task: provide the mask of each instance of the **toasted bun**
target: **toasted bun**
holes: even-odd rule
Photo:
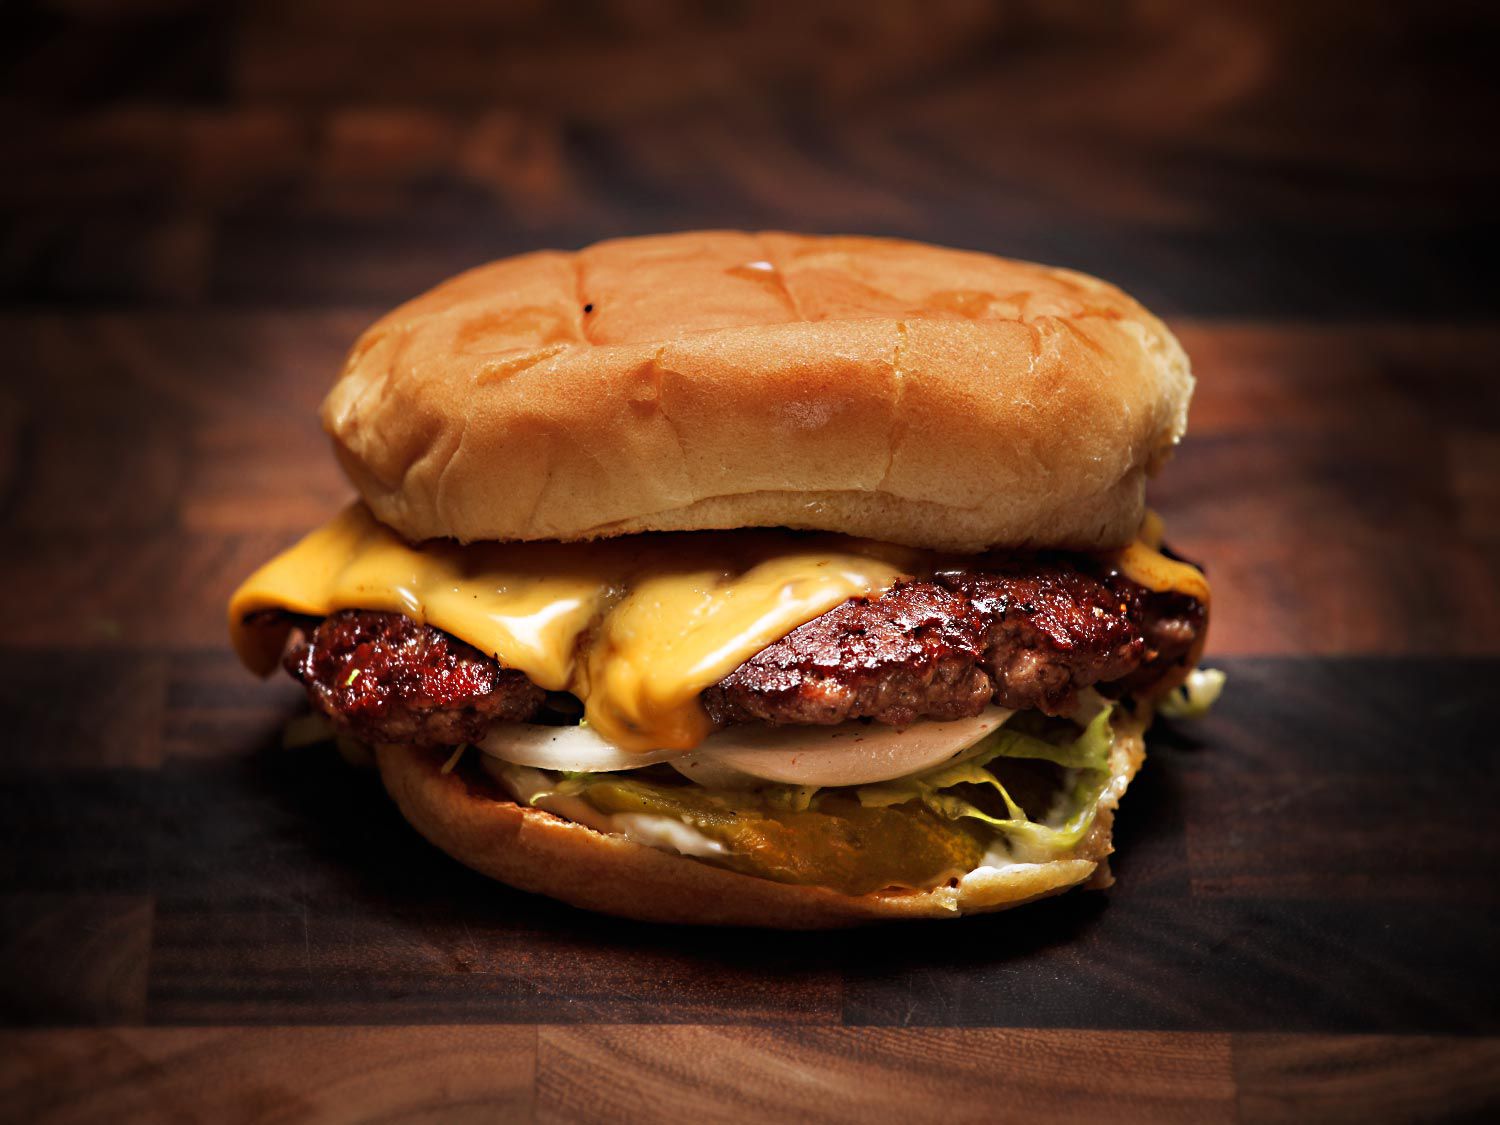
[[[443,755],[403,746],[377,747],[378,766],[385,786],[407,820],[429,841],[470,868],[520,889],[545,894],[581,908],[645,921],[797,929],[832,928],[882,920],[954,917],[1002,910],[1061,892],[1092,879],[1095,885],[1107,885],[1113,809],[1144,758],[1144,716],[1118,725],[1111,765],[1117,778],[1102,797],[1094,828],[1073,859],[981,869],[953,885],[924,892],[892,891],[850,896],[825,888],[782,883],[746,875],[644,845],[505,800],[457,772],[442,773]]]
[[[1183,432],[1192,382],[1185,353],[1163,324],[1120,290],[1080,273],[910,242],[720,231],[615,240],[574,253],[545,252],[499,261],[459,276],[387,315],[360,338],[322,411],[342,464],[377,516],[407,537],[475,540],[583,539],[642,531],[777,526],[831,530],[932,548],[974,550],[994,546],[1100,549],[1126,543],[1142,519],[1144,483]]]

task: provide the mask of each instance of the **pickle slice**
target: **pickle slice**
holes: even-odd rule
[[[944,818],[916,800],[885,807],[864,807],[853,797],[831,792],[820,797],[815,808],[800,811],[773,807],[753,794],[716,793],[711,797],[686,787],[660,786],[633,779],[612,778],[591,782],[578,795],[603,813],[638,813],[671,817],[724,844],[729,854],[705,860],[748,874],[789,883],[826,886],[853,896],[887,888],[927,889],[978,867],[994,834],[982,823]]]

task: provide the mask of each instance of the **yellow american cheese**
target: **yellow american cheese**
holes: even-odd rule
[[[1156,512],[1149,509],[1135,541],[1109,556],[1110,560],[1127,578],[1141,586],[1158,593],[1179,592],[1200,601],[1207,608],[1210,603],[1210,588],[1203,573],[1190,564],[1169,558],[1160,551],[1164,533],[1162,520]]]

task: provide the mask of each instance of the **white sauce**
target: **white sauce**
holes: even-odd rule
[[[685,855],[701,857],[728,854],[723,844],[710,838],[691,826],[667,816],[638,813],[608,814],[594,808],[578,796],[545,795],[554,783],[541,771],[522,767],[507,768],[481,756],[481,763],[494,778],[507,788],[518,802],[536,807],[602,832],[621,835],[639,844]]]
[[[711,839],[689,825],[666,816],[634,813],[615,814],[609,818],[615,830],[637,843],[690,856],[711,856],[728,854],[728,849],[720,842]]]

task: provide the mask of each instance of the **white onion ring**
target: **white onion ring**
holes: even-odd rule
[[[1014,712],[992,706],[977,716],[948,722],[920,721],[904,729],[854,722],[829,727],[781,726],[738,726],[717,733],[690,754],[670,760],[672,765],[687,777],[709,787],[741,787],[758,781],[824,787],[874,784],[902,777],[946,762],[1002,725]]]
[[[604,740],[590,728],[579,726],[552,726],[518,723],[501,723],[495,725],[476,746],[484,753],[512,764],[562,772],[613,772],[638,768],[683,755],[681,750],[665,750],[643,752],[623,750]]]
[[[903,729],[857,721],[828,727],[739,725],[715,733],[693,751],[625,751],[609,743],[588,727],[498,723],[477,745],[484,754],[517,765],[562,772],[617,772],[667,761],[692,781],[714,788],[741,788],[765,782],[823,787],[873,784],[898,778],[946,762],[1002,725],[1014,712],[992,706],[977,716],[948,722],[921,721]]]

